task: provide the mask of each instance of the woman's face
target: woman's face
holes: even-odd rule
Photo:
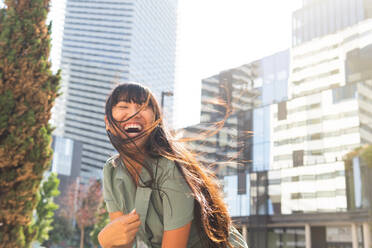
[[[154,112],[151,107],[147,106],[143,106],[139,104],[133,102],[119,101],[112,109],[112,115],[117,124],[120,128],[123,133],[120,132],[119,134],[123,139],[134,138],[139,135],[142,134],[151,128],[155,120],[155,116]],[[142,137],[134,140],[133,140],[138,148],[143,148],[148,138],[148,133]],[[106,125],[113,134],[117,136],[118,134],[112,126],[108,124],[106,117]],[[127,144],[131,147],[132,142]],[[140,111],[141,107],[143,109]],[[128,120],[126,119],[131,118]]]

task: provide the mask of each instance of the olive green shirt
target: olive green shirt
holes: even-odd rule
[[[200,235],[196,226],[193,220],[194,216],[194,199],[191,191],[184,178],[176,166],[174,162],[164,158],[154,159],[150,159],[146,162],[154,166],[154,177],[156,184],[155,189],[140,186],[145,185],[151,178],[147,170],[143,168],[140,173],[139,186],[137,187],[131,177],[129,172],[118,155],[110,158],[105,165],[103,171],[103,192],[108,212],[114,212],[119,211],[127,214],[134,209],[140,215],[141,225],[136,237],[137,248],[148,247],[160,248],[164,231],[176,229],[188,224],[192,221],[187,248],[202,248]],[[231,236],[234,247],[247,247],[240,234],[233,228]]]

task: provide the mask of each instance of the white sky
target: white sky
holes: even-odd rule
[[[291,20],[292,12],[301,7],[302,0],[185,0],[179,0],[179,20],[177,63],[174,119],[176,128],[183,126],[198,123],[200,112],[200,87],[201,79],[216,75],[221,71],[243,65],[291,47]]]

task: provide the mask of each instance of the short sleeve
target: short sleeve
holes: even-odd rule
[[[119,207],[114,199],[113,190],[113,171],[114,169],[111,163],[111,160],[108,160],[105,165],[103,169],[103,195],[106,206],[108,212],[114,212],[121,211]]]
[[[194,199],[192,195],[192,192],[181,173],[173,162],[168,161],[173,164],[169,169],[168,175],[165,179],[161,187],[162,200],[163,204],[163,223],[165,231],[179,228],[187,224],[193,220],[194,212]]]

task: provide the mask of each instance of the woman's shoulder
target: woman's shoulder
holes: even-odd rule
[[[118,166],[120,162],[120,156],[121,155],[117,154],[112,156],[108,159],[107,160],[104,166],[105,167],[111,167],[109,168],[113,167],[114,168]]]
[[[175,166],[175,162],[172,160],[163,156],[162,156],[158,158],[157,158],[159,166],[166,168],[174,168]]]
[[[120,164],[120,157],[117,153],[117,155],[111,156],[106,162],[103,168],[103,174],[104,178],[112,177],[113,174],[116,167],[117,168]]]
[[[160,170],[164,173],[167,173],[173,171],[176,167],[177,169],[176,163],[172,160],[162,156],[158,158],[157,159],[157,165]]]

